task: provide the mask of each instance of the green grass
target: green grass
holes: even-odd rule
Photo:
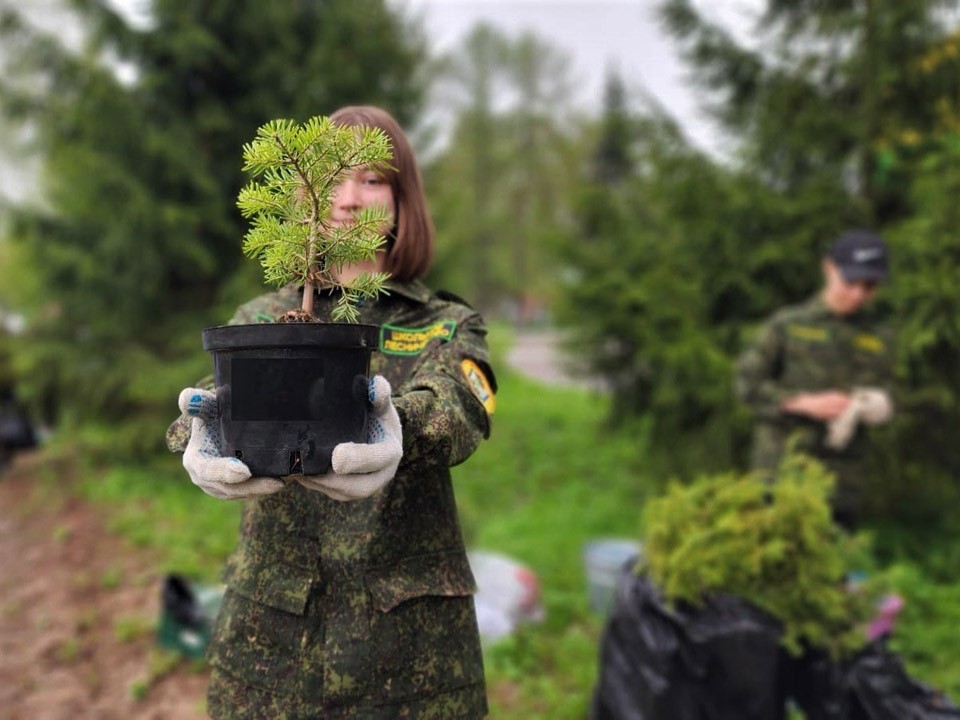
[[[646,498],[663,485],[663,478],[653,477],[645,461],[642,442],[632,435],[602,430],[608,400],[584,390],[549,388],[502,370],[498,374],[500,388],[491,437],[466,464],[454,468],[455,486],[468,547],[496,551],[515,557],[533,569],[540,580],[547,616],[543,624],[529,627],[486,650],[486,665],[492,717],[502,720],[583,720],[596,674],[602,619],[589,610],[582,554],[585,542],[602,537],[640,538],[640,512]],[[169,456],[146,468],[115,467],[89,477],[82,485],[85,496],[108,507],[110,527],[155,552],[164,571],[175,570],[198,580],[215,581],[223,562],[235,542],[241,505],[207,498],[190,483],[176,456]],[[908,602],[894,644],[916,677],[960,698],[960,661],[955,652],[956,627],[960,624],[960,581],[933,581],[930,574],[914,564],[897,565],[898,586]],[[502,355],[510,335],[498,327],[490,337],[496,355]],[[936,557],[956,557],[956,546],[931,549]]]
[[[222,502],[206,496],[193,486],[180,463],[180,455],[157,458],[149,467],[112,467],[87,478],[81,485],[82,493],[87,499],[110,506],[108,525],[111,530],[124,536],[136,545],[157,551],[161,571],[177,572],[193,578],[216,581],[221,566],[236,542],[241,507],[239,503]]]
[[[639,511],[649,485],[642,475],[642,459],[632,438],[600,431],[607,407],[605,398],[584,391],[550,389],[508,373],[502,373],[492,436],[467,463],[454,469],[454,482],[469,547],[502,552],[521,561],[536,571],[543,592],[546,620],[541,626],[531,627],[487,652],[487,676],[491,687],[492,717],[509,719],[548,718],[559,720],[584,718],[596,671],[600,619],[588,609],[586,579],[581,555],[588,540],[612,536],[639,539]],[[498,704],[500,698],[508,699],[510,704]]]

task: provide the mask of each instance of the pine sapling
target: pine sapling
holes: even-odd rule
[[[243,216],[253,221],[243,243],[244,255],[261,260],[266,282],[279,286],[295,281],[303,287],[302,308],[280,317],[278,321],[311,321],[316,288],[339,288],[342,293],[331,315],[335,321],[358,322],[357,302],[380,294],[389,275],[385,273],[364,273],[347,284],[337,280],[344,266],[373,259],[384,243],[383,231],[391,219],[385,207],[365,208],[356,213],[354,222],[341,226],[330,222],[333,194],[337,185],[357,170],[368,169],[376,171],[388,168],[392,153],[389,138],[380,129],[336,126],[329,117],[316,116],[301,124],[286,119],[272,120],[258,129],[256,140],[243,146],[244,169],[254,177],[239,193],[237,204]]]

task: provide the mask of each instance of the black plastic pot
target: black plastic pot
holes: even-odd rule
[[[281,476],[293,474],[322,474],[329,470],[333,448],[340,442],[367,442],[368,378],[371,353],[377,347],[378,327],[369,325],[314,323],[281,323],[214,327],[203,330],[203,347],[213,355],[224,454],[241,458],[255,476]]]

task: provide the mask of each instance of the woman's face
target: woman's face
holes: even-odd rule
[[[382,231],[385,235],[396,224],[396,207],[391,186],[387,179],[378,173],[364,168],[356,170],[334,188],[331,213],[329,220],[332,225],[339,226],[352,222],[356,213],[365,208],[378,207],[385,208],[389,216],[389,221]]]

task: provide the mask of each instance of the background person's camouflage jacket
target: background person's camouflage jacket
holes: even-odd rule
[[[278,493],[245,503],[238,547],[228,560],[224,578],[228,588],[208,652],[213,671],[208,697],[209,711],[216,718],[478,718],[487,714],[481,651],[472,597],[475,587],[459,524],[449,468],[467,459],[488,434],[496,384],[489,366],[485,327],[479,315],[455,296],[431,292],[419,282],[388,285],[389,294],[361,306],[361,322],[380,326],[380,351],[373,354],[370,372],[388,378],[403,429],[403,458],[395,478],[370,499],[343,504],[293,482]],[[277,314],[300,305],[300,291],[287,287],[242,305],[230,323],[271,322]],[[186,436],[182,417],[167,434],[171,449],[182,449]],[[319,294],[315,315],[329,320],[331,296]]]
[[[753,412],[755,421],[751,467],[769,471],[776,468],[788,441],[795,442],[794,449],[818,458],[837,474],[838,487],[834,505],[840,515],[855,515],[859,507],[860,494],[866,481],[864,459],[866,432],[861,426],[847,447],[838,451],[830,450],[824,443],[826,428],[824,423],[782,412],[779,407],[784,399],[797,393],[830,390],[850,390],[856,387],[879,387],[893,394],[894,338],[891,328],[867,307],[852,315],[843,316],[832,313],[819,295],[803,303],[780,310],[767,321],[737,361],[735,383],[737,395]]]

